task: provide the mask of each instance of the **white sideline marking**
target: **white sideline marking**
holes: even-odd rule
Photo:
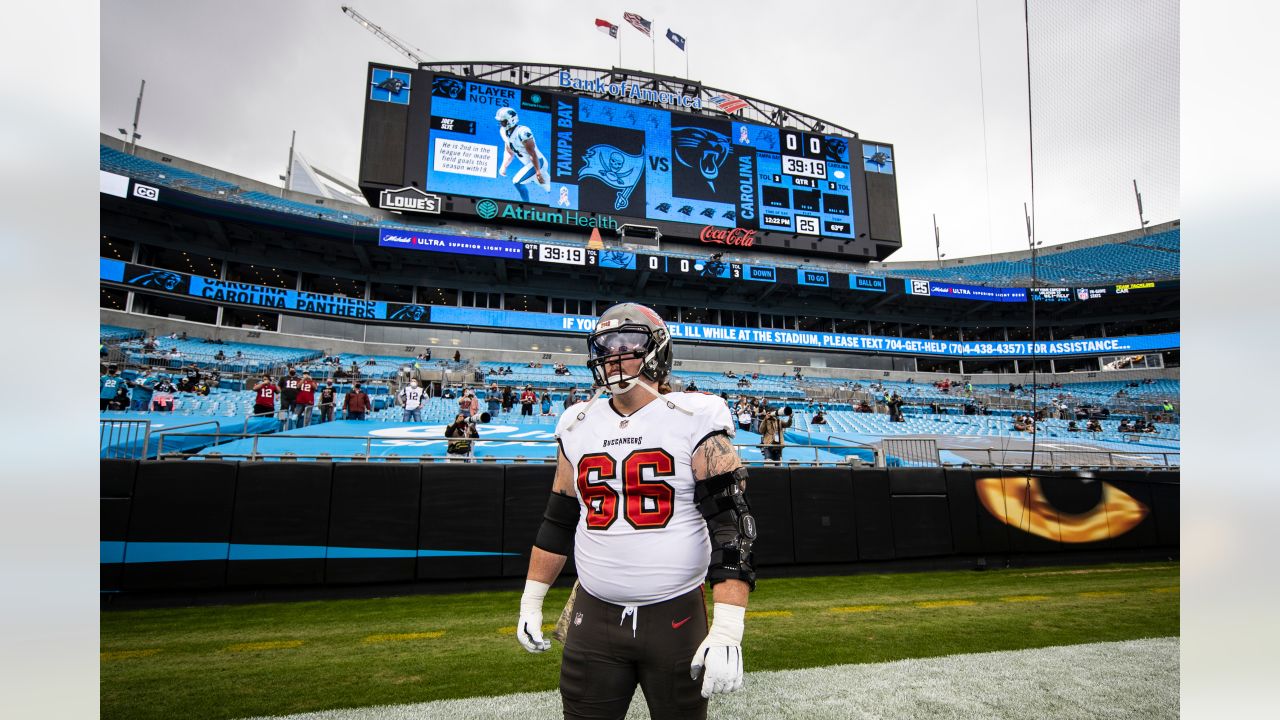
[[[1040,720],[1068,712],[1074,718],[1140,718],[1144,720],[1176,720],[1179,716],[1179,638],[1174,637],[1056,647],[773,672],[748,673],[744,691],[711,699],[708,717],[746,720],[803,719],[807,720],[892,718],[906,720],[941,720],[945,718],[994,718],[1002,720]],[[563,718],[558,691],[552,691],[400,705],[357,708],[280,716],[289,720],[438,720],[460,718],[471,720],[531,720]],[[650,717],[640,692],[636,693],[626,718],[644,720]]]

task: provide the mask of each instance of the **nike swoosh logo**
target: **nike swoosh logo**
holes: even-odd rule
[[[672,629],[678,629],[688,621],[691,617],[691,616],[677,622],[673,620],[671,624]]]

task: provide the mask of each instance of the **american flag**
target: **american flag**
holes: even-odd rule
[[[594,23],[599,31],[609,34],[613,38],[617,38],[618,34],[619,26],[613,24],[605,20],[597,18]]]
[[[749,106],[749,103],[729,93],[722,93],[708,99],[713,103],[726,114],[731,114]]]
[[[645,19],[637,14],[625,12],[623,16],[626,21],[638,30],[647,36],[652,37],[651,32],[651,21]]]

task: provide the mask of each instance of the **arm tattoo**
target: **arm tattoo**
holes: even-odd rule
[[[732,471],[741,465],[741,461],[729,437],[724,434],[718,434],[704,441],[702,446],[706,468],[706,477],[713,477],[717,475]]]

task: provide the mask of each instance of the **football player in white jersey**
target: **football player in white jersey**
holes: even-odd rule
[[[706,718],[707,698],[743,687],[742,636],[748,593],[756,584],[751,552],[757,529],[745,496],[746,472],[731,442],[735,426],[726,403],[712,394],[671,394],[666,381],[672,365],[671,338],[663,320],[648,307],[628,302],[606,310],[589,338],[589,366],[599,388],[588,403],[576,405],[561,416],[556,432],[560,450],[553,488],[531,555],[516,635],[528,652],[544,652],[551,644],[542,634],[543,599],[572,552],[578,579],[555,635],[564,645],[560,684],[565,718],[623,718],[638,683],[654,718]],[[708,627],[703,582],[710,579],[714,600],[714,622]],[[612,395],[606,402],[597,402],[605,389]]]
[[[510,179],[524,203],[529,201],[529,195],[526,183],[535,182],[545,191],[550,192],[550,184],[546,170],[548,161],[538,148],[531,129],[519,123],[517,111],[509,107],[503,107],[496,112],[495,119],[499,124],[499,131],[503,144],[503,158],[498,175],[505,177],[509,166],[514,158],[518,158],[522,166]]]

